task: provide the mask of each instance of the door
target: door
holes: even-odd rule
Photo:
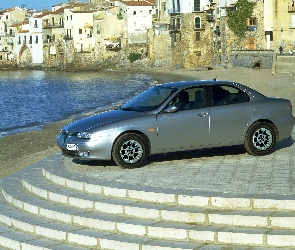
[[[212,86],[213,100],[213,105],[210,109],[210,142],[211,146],[232,145],[243,143],[244,139],[245,131],[249,122],[253,116],[254,110],[254,106],[253,102],[249,102],[250,98],[247,94],[235,87],[231,86]]]
[[[205,90],[201,87],[184,90],[187,94],[179,93],[175,100],[171,101],[170,105],[175,105],[179,109],[173,113],[160,113],[157,115],[158,133],[158,141],[157,149],[163,152],[187,150],[191,149],[202,148],[208,145],[209,141],[209,107],[207,107],[205,100]]]

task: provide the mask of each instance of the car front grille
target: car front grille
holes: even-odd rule
[[[62,150],[62,154],[69,157],[74,157],[72,158],[78,157],[78,151],[74,151]]]

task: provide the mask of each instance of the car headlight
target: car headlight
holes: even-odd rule
[[[92,134],[90,133],[92,132],[89,132],[85,131],[87,132],[81,132],[77,134],[77,138],[82,139],[91,139]]]

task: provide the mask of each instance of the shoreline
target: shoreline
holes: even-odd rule
[[[189,70],[181,69],[177,70],[169,68],[160,67],[150,69],[126,71],[122,70],[111,70],[115,73],[123,72],[133,74],[145,74],[153,77],[155,83],[163,83],[173,81],[209,79],[217,78],[219,80],[236,81],[248,86],[268,96],[283,97],[291,100],[293,107],[293,116],[295,116],[295,75],[289,73],[272,75],[271,70],[257,70],[245,68],[237,68],[227,69],[221,68],[210,70]],[[60,151],[55,142],[55,139],[61,128],[74,119],[68,119],[55,122],[42,126],[40,130],[8,135],[0,138],[0,178],[11,174],[21,169],[46,158],[51,155]]]

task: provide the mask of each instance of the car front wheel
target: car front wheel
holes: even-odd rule
[[[260,156],[270,154],[273,150],[276,143],[276,134],[274,129],[272,125],[267,123],[260,122],[251,126],[246,135],[245,142],[244,144],[247,152],[252,155],[256,155]]]
[[[114,145],[112,155],[114,161],[119,167],[124,168],[137,168],[143,166],[144,162],[147,157],[148,153],[148,148],[146,144],[146,143],[142,137],[136,134],[134,134],[129,133],[121,136],[117,139]]]

